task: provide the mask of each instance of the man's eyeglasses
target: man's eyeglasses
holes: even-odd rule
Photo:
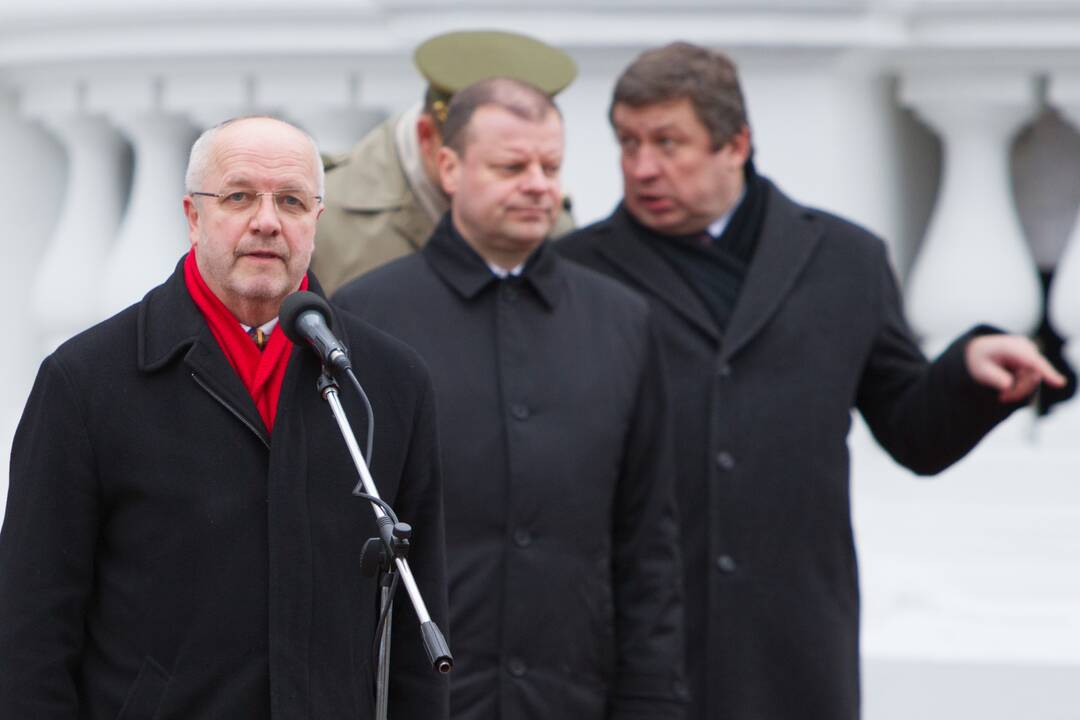
[[[231,213],[240,214],[251,211],[257,206],[260,196],[272,196],[276,210],[283,215],[295,217],[302,217],[312,212],[322,200],[322,197],[291,189],[268,192],[260,192],[244,189],[228,189],[218,193],[192,191],[189,195],[215,198],[222,209]]]

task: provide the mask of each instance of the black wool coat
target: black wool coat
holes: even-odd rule
[[[173,276],[137,304],[65,343],[44,361],[17,431],[12,452],[8,503],[0,543],[0,718],[190,720],[197,718],[272,718],[276,720],[351,720],[373,716],[372,642],[376,604],[375,582],[359,573],[359,554],[364,540],[376,534],[371,507],[351,494],[358,477],[329,409],[316,390],[320,362],[307,348],[294,348],[289,358],[272,437],[184,285],[182,261]],[[374,477],[384,498],[416,529],[409,561],[434,619],[445,627],[446,606],[441,496],[432,390],[421,360],[407,347],[357,320],[341,317],[336,324],[375,408]],[[425,658],[415,614],[402,592],[394,616],[391,692],[394,720],[446,718],[447,687]],[[343,386],[341,396],[358,437],[364,438],[368,426],[359,401]]]
[[[681,581],[663,381],[645,302],[609,279],[561,259],[544,245],[530,258],[521,277],[499,280],[444,219],[422,251],[365,275],[336,293],[335,301],[414,346],[429,365],[435,387],[446,492],[447,548],[452,635],[457,664],[451,680],[451,716],[459,720],[638,719],[683,717]]]
[[[998,406],[994,393],[975,384],[965,370],[962,339],[929,364],[911,338],[883,244],[863,229],[825,213],[797,205],[768,182],[766,213],[759,242],[724,338],[699,296],[651,245],[664,241],[633,222],[621,206],[609,218],[577,232],[554,245],[563,255],[619,279],[648,298],[657,320],[674,412],[684,562],[686,567],[687,657],[694,720],[849,720],[859,715],[859,598],[855,549],[850,519],[848,435],[851,409],[859,409],[877,439],[896,460],[919,473],[935,473],[958,459],[1013,408]]]

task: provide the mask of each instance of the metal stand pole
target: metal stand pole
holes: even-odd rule
[[[388,716],[389,674],[389,663],[393,608],[393,598],[390,593],[393,569],[383,576],[380,592],[380,617],[385,616],[385,622],[380,639],[376,680],[376,720],[386,720]]]
[[[387,720],[390,650],[390,632],[393,598],[390,594],[390,582],[395,571],[404,585],[420,623],[422,640],[433,667],[438,673],[449,673],[453,666],[453,659],[443,635],[430,616],[406,559],[397,549],[408,544],[406,540],[411,529],[403,523],[394,523],[379,502],[370,501],[381,540],[387,554],[387,571],[384,579],[387,583],[381,589],[381,604],[386,613],[385,627],[380,642],[376,678],[377,720]],[[375,499],[381,499],[338,396],[338,385],[325,369],[318,383],[318,390],[330,407],[358,472],[365,493]]]

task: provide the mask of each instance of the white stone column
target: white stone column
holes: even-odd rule
[[[75,112],[49,117],[44,119],[67,151],[69,171],[60,218],[34,278],[31,307],[41,334],[42,348],[47,352],[72,335],[103,319],[100,303],[105,260],[116,236],[126,195],[125,143],[114,128],[103,117]]]
[[[1064,355],[1073,369],[1080,369],[1080,214],[1078,214],[1066,247],[1056,267],[1050,292],[1048,312],[1050,321],[1057,333],[1066,340]],[[1049,416],[1040,423],[1039,443],[1076,451],[1080,435],[1080,400],[1075,397],[1069,401],[1054,407]],[[1051,78],[1048,90],[1049,100],[1076,129],[1080,130],[1080,75],[1062,73]]]
[[[170,274],[175,264],[188,247],[186,224],[182,209],[185,168],[191,145],[196,135],[194,127],[182,116],[152,110],[117,116],[116,121],[131,142],[134,152],[134,174],[131,197],[116,243],[108,257],[104,270],[101,303],[102,314],[107,316],[141,299],[146,292]]]
[[[902,78],[901,97],[941,137],[943,144],[943,176],[940,191],[923,244],[913,264],[906,289],[907,313],[929,354],[935,354],[960,333],[977,322],[987,322],[1013,332],[1030,333],[1037,325],[1041,310],[1040,287],[1037,272],[1021,228],[1011,193],[1008,162],[1011,138],[1036,112],[1036,91],[1033,79],[1021,73],[997,73],[986,70],[968,74],[912,75]]]
[[[0,268],[4,272],[0,288],[0,307],[8,308],[5,323],[5,334],[9,339],[7,351],[0,353],[0,519],[5,506],[11,441],[42,355],[34,343],[34,319],[27,310],[34,272],[57,218],[65,173],[65,160],[61,148],[44,130],[19,115],[15,93],[0,87],[0,181],[0,206],[7,232],[0,236]]]
[[[6,334],[22,343],[34,334],[32,318],[26,311],[35,270],[57,220],[65,177],[65,159],[62,150],[52,137],[39,126],[19,115],[15,93],[0,88],[0,155],[4,160],[0,165],[0,208],[10,232],[0,237],[0,266],[3,270],[3,280],[0,284],[0,306],[12,309],[6,325]],[[33,348],[20,344],[18,351],[0,353],[0,415],[9,407],[19,411],[42,356]]]

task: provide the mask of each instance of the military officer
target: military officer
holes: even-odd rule
[[[345,155],[328,159],[326,179],[326,210],[319,223],[312,268],[329,294],[347,281],[390,260],[418,250],[431,235],[439,218],[449,209],[449,200],[439,184],[435,158],[442,144],[441,129],[452,94],[476,81],[498,75],[524,81],[553,96],[569,85],[576,75],[576,63],[565,53],[531,37],[502,31],[457,31],[436,36],[421,44],[414,53],[415,65],[429,83],[423,102],[377,126]],[[558,237],[574,227],[567,202],[550,234]]]

